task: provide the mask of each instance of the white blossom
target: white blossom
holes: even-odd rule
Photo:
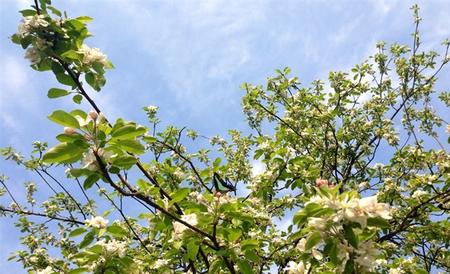
[[[420,199],[420,198],[428,195],[428,192],[421,190],[418,190],[414,191],[414,192],[411,197],[415,199]]]
[[[182,235],[185,230],[189,228],[185,226],[185,225],[179,222],[175,222],[173,225],[174,231],[174,238],[177,239],[181,238]],[[194,214],[190,214],[181,216],[181,220],[193,226],[197,225],[198,222],[196,214],[192,213]]]
[[[379,250],[375,248],[374,244],[371,242],[365,242],[361,244],[360,245],[356,251],[357,255],[356,259],[355,260],[358,264],[358,265],[363,267],[367,269],[368,270],[372,270],[376,265],[376,260],[375,258],[380,254]]]
[[[169,263],[169,261],[165,259],[159,259],[155,261],[151,267],[153,269],[158,269],[165,266]]]
[[[309,269],[309,265],[306,265],[302,262],[297,263],[292,261],[290,261],[289,263],[288,261],[288,266],[284,268],[285,269],[283,270],[288,272],[288,274],[302,274],[307,273],[308,269]]]
[[[98,228],[100,229],[105,228],[109,221],[100,216],[94,216],[96,217],[91,217],[91,219],[89,220],[85,220],[85,224],[90,227]]]
[[[151,113],[155,113],[157,112],[159,108],[158,107],[153,105],[150,105],[146,107],[146,110]]]
[[[20,24],[19,23],[17,35],[22,38],[29,35],[30,33],[33,29],[37,29],[41,27],[46,27],[50,24],[45,20],[45,15],[36,15],[32,16],[25,16]]]
[[[32,64],[36,64],[40,62],[41,60],[40,52],[35,48],[34,47],[30,47],[26,50],[25,55],[25,59],[28,59]]]
[[[92,48],[84,44],[83,44],[79,50],[77,51],[83,55],[83,57],[82,62],[87,65],[91,65],[95,62],[97,62],[105,66],[108,66],[108,63],[107,56],[103,53],[97,48]]]
[[[107,243],[105,239],[103,239],[99,241],[98,240],[97,244],[103,247],[104,255],[107,256],[117,256],[121,258],[125,257],[127,250],[128,243],[124,241],[118,241],[114,239],[107,241]]]
[[[50,274],[55,273],[55,270],[54,272],[51,266],[47,266],[45,269],[37,271],[36,274]]]
[[[389,274],[401,274],[406,273],[400,268],[392,268],[389,270]]]

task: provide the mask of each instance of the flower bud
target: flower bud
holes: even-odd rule
[[[98,114],[96,111],[92,110],[91,112],[90,110],[88,114],[90,118],[91,117],[95,122],[96,118],[97,120]]]
[[[67,135],[72,135],[76,133],[76,130],[74,128],[68,127],[64,127],[64,133]]]
[[[322,188],[320,187],[329,187],[330,185],[328,180],[324,179],[319,178],[321,179],[316,179],[316,183],[315,181],[316,187]]]

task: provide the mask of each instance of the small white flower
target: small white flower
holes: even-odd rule
[[[85,220],[85,224],[88,226],[98,228],[100,229],[105,228],[109,221],[100,216],[94,216],[96,217],[91,217],[91,220]]]
[[[36,274],[50,274],[55,273],[51,267],[52,266],[47,266],[45,269],[37,271]]]
[[[315,217],[310,217],[308,220],[308,226],[313,227],[317,230],[324,230],[327,224],[327,219]]]
[[[30,33],[33,29],[37,29],[41,27],[46,27],[50,24],[45,20],[45,15],[36,15],[32,16],[26,16],[19,25],[18,27],[18,31],[17,35],[22,38],[29,35]]]
[[[174,230],[174,235],[173,235],[175,239],[179,239],[182,235],[184,231],[188,229],[185,225],[179,222],[174,222],[173,226]],[[181,216],[181,220],[193,226],[197,225],[198,222],[196,214],[193,213],[191,214]]]
[[[288,261],[288,266],[283,270],[288,272],[288,274],[302,274],[307,273],[308,268],[309,270],[309,265],[307,265],[305,266],[303,262],[298,263],[291,261],[289,263]]]
[[[105,66],[108,66],[108,63],[107,56],[103,53],[97,48],[92,48],[84,44],[83,44],[79,50],[77,51],[83,55],[83,57],[82,62],[87,65],[91,65],[95,62],[97,62]]]
[[[400,268],[392,268],[389,270],[389,274],[401,274],[406,273]]]
[[[121,258],[125,257],[127,250],[127,246],[128,246],[127,242],[123,241],[118,241],[114,239],[108,241],[107,243],[105,239],[103,239],[99,241],[98,240],[97,244],[103,247],[104,255],[107,256],[117,256]]]
[[[157,112],[159,108],[158,107],[153,105],[150,105],[146,107],[146,110],[151,113],[155,113]]]
[[[306,251],[305,250],[306,240],[306,238],[302,238],[297,245],[297,248],[302,252]]]
[[[25,59],[28,59],[32,64],[36,64],[40,62],[41,60],[40,52],[35,48],[34,47],[30,47],[26,50],[25,55]]]
[[[421,190],[416,190],[412,195],[411,197],[415,199],[419,199],[423,197],[428,195],[428,192]]]
[[[155,261],[151,267],[153,269],[158,269],[165,266],[169,263],[169,261],[164,259],[159,259]]]

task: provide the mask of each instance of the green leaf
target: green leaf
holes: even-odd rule
[[[126,237],[128,234],[128,232],[124,229],[121,227],[117,225],[112,225],[108,227],[107,226],[106,230],[108,233],[115,237],[120,238]]]
[[[21,39],[17,34],[13,34],[11,37],[11,41],[16,44],[21,44]]]
[[[69,233],[69,237],[75,237],[85,233],[86,231],[87,230],[83,227],[80,227],[75,229]]]
[[[318,244],[322,239],[321,235],[319,231],[316,231],[309,235],[309,236],[307,240],[305,245],[305,249],[308,250],[312,248]]]
[[[65,96],[71,93],[66,90],[57,88],[51,88],[50,90],[49,88],[48,95],[47,93],[48,98],[56,98]]]
[[[247,250],[244,252],[244,256],[251,261],[256,262],[254,263],[258,263],[262,260],[261,259],[257,254],[255,251],[251,250]]]
[[[218,259],[212,262],[208,271],[208,274],[214,274],[219,273],[219,270],[223,264],[222,260]]]
[[[54,111],[49,117],[48,115],[48,119],[54,122],[63,126],[75,128],[79,129],[80,127],[78,120],[75,118],[70,114],[66,112],[61,110],[56,110],[58,111]]]
[[[255,239],[246,239],[241,241],[241,246],[242,250],[253,249],[259,246],[259,241]]]
[[[79,274],[88,272],[88,269],[86,268],[78,268],[74,269],[68,272],[68,274]]]
[[[136,165],[136,158],[130,155],[124,155],[122,156],[121,156],[113,158],[112,159],[111,163],[115,166],[121,167],[127,169],[131,168],[135,163]]]
[[[84,28],[85,28],[84,22],[83,24],[82,22],[77,20],[78,19],[69,19],[71,20],[67,20],[66,23],[74,28],[75,30],[80,31]]]
[[[61,142],[74,142],[76,140],[83,140],[84,138],[81,134],[77,133],[73,133],[75,134],[69,134],[71,135],[65,134],[60,134],[56,136],[56,139]]]
[[[144,146],[137,141],[135,140],[127,139],[125,140],[121,140],[116,142],[115,145],[126,151],[131,153],[140,154],[144,153]]]
[[[218,171],[218,169],[220,165],[222,159],[219,157],[218,157],[214,160],[213,165],[214,171]]]
[[[245,260],[238,260],[238,262],[237,262],[240,272],[240,273],[247,274],[252,274],[254,273],[249,263]]]
[[[95,75],[92,73],[86,73],[85,78],[86,82],[93,88],[96,90],[96,86],[97,88],[95,81]]]
[[[195,240],[188,242],[187,247],[187,256],[189,260],[195,261],[197,254],[199,250],[199,245],[196,240]]]
[[[119,139],[130,139],[143,134],[148,130],[144,127],[140,126],[136,127],[135,125],[126,125],[124,126],[119,128],[111,133],[112,137],[112,138]]]
[[[358,248],[358,241],[357,237],[354,233],[352,227],[348,225],[345,225],[343,226],[344,230],[344,236],[347,241],[355,248]]]
[[[62,15],[62,13],[57,9],[51,6],[47,6],[48,9],[52,11],[52,13],[56,15],[57,16],[61,17]]]
[[[92,231],[88,233],[87,233],[83,240],[80,242],[79,247],[81,249],[85,248],[86,247],[90,244],[91,244],[94,239],[95,235],[93,231]]]
[[[72,97],[72,99],[76,104],[80,104],[83,98],[83,96],[79,94],[75,95]]]
[[[228,235],[227,237],[229,241],[233,242],[237,240],[242,234],[241,230],[239,229],[233,228],[231,228],[226,231],[228,231]]]
[[[143,139],[145,142],[151,144],[151,143],[155,143],[157,140],[157,138],[152,136],[144,136]]]
[[[170,205],[174,205],[173,204],[181,201],[187,197],[191,191],[191,189],[187,188],[180,188],[182,189],[178,189],[176,192],[171,195],[171,198]]]
[[[63,142],[49,149],[44,155],[42,160],[46,163],[71,163],[81,159],[84,149],[79,146],[72,143],[67,143]]]
[[[115,174],[119,174],[120,172],[120,168],[115,166],[111,166],[108,170],[109,172]]]
[[[26,9],[19,11],[22,15],[22,16],[26,17],[27,16],[32,16],[36,15],[36,11],[32,9]]]
[[[389,228],[390,226],[390,225],[389,221],[380,217],[376,218],[368,218],[367,221],[367,226],[371,227],[376,226],[374,227],[385,228]]]
[[[351,274],[355,273],[354,270],[354,264],[353,260],[348,260],[345,266],[343,274]]]
[[[60,83],[64,85],[70,86],[72,87],[76,86],[76,84],[72,78],[68,75],[62,72],[60,73],[55,74],[56,78],[58,81]]]
[[[92,187],[95,183],[96,182],[100,179],[100,176],[98,174],[94,173],[90,175],[89,175],[86,179],[83,184],[83,188],[86,190]]]
[[[91,17],[85,16],[80,16],[76,18],[75,19],[81,22],[86,23],[91,22],[93,19]]]
[[[80,56],[79,55],[76,51],[71,49],[67,51],[60,55],[62,56],[62,57],[75,60],[78,60]]]
[[[338,250],[336,242],[333,240],[328,240],[324,248],[324,253],[330,258],[330,262],[334,265],[338,265],[339,261],[338,254]]]

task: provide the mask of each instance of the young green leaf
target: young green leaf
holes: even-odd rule
[[[314,231],[316,232],[311,233],[307,239],[305,246],[305,249],[308,250],[312,248],[318,244],[322,239],[322,237],[319,231]]]
[[[69,94],[70,93],[66,90],[57,88],[51,88],[50,90],[49,88],[48,95],[47,93],[48,98],[56,98],[65,96]]]
[[[61,110],[56,110],[58,111],[54,111],[52,114],[48,116],[48,119],[56,123],[66,127],[70,127],[79,129],[80,127],[78,120],[75,118],[70,114],[66,112]]]

